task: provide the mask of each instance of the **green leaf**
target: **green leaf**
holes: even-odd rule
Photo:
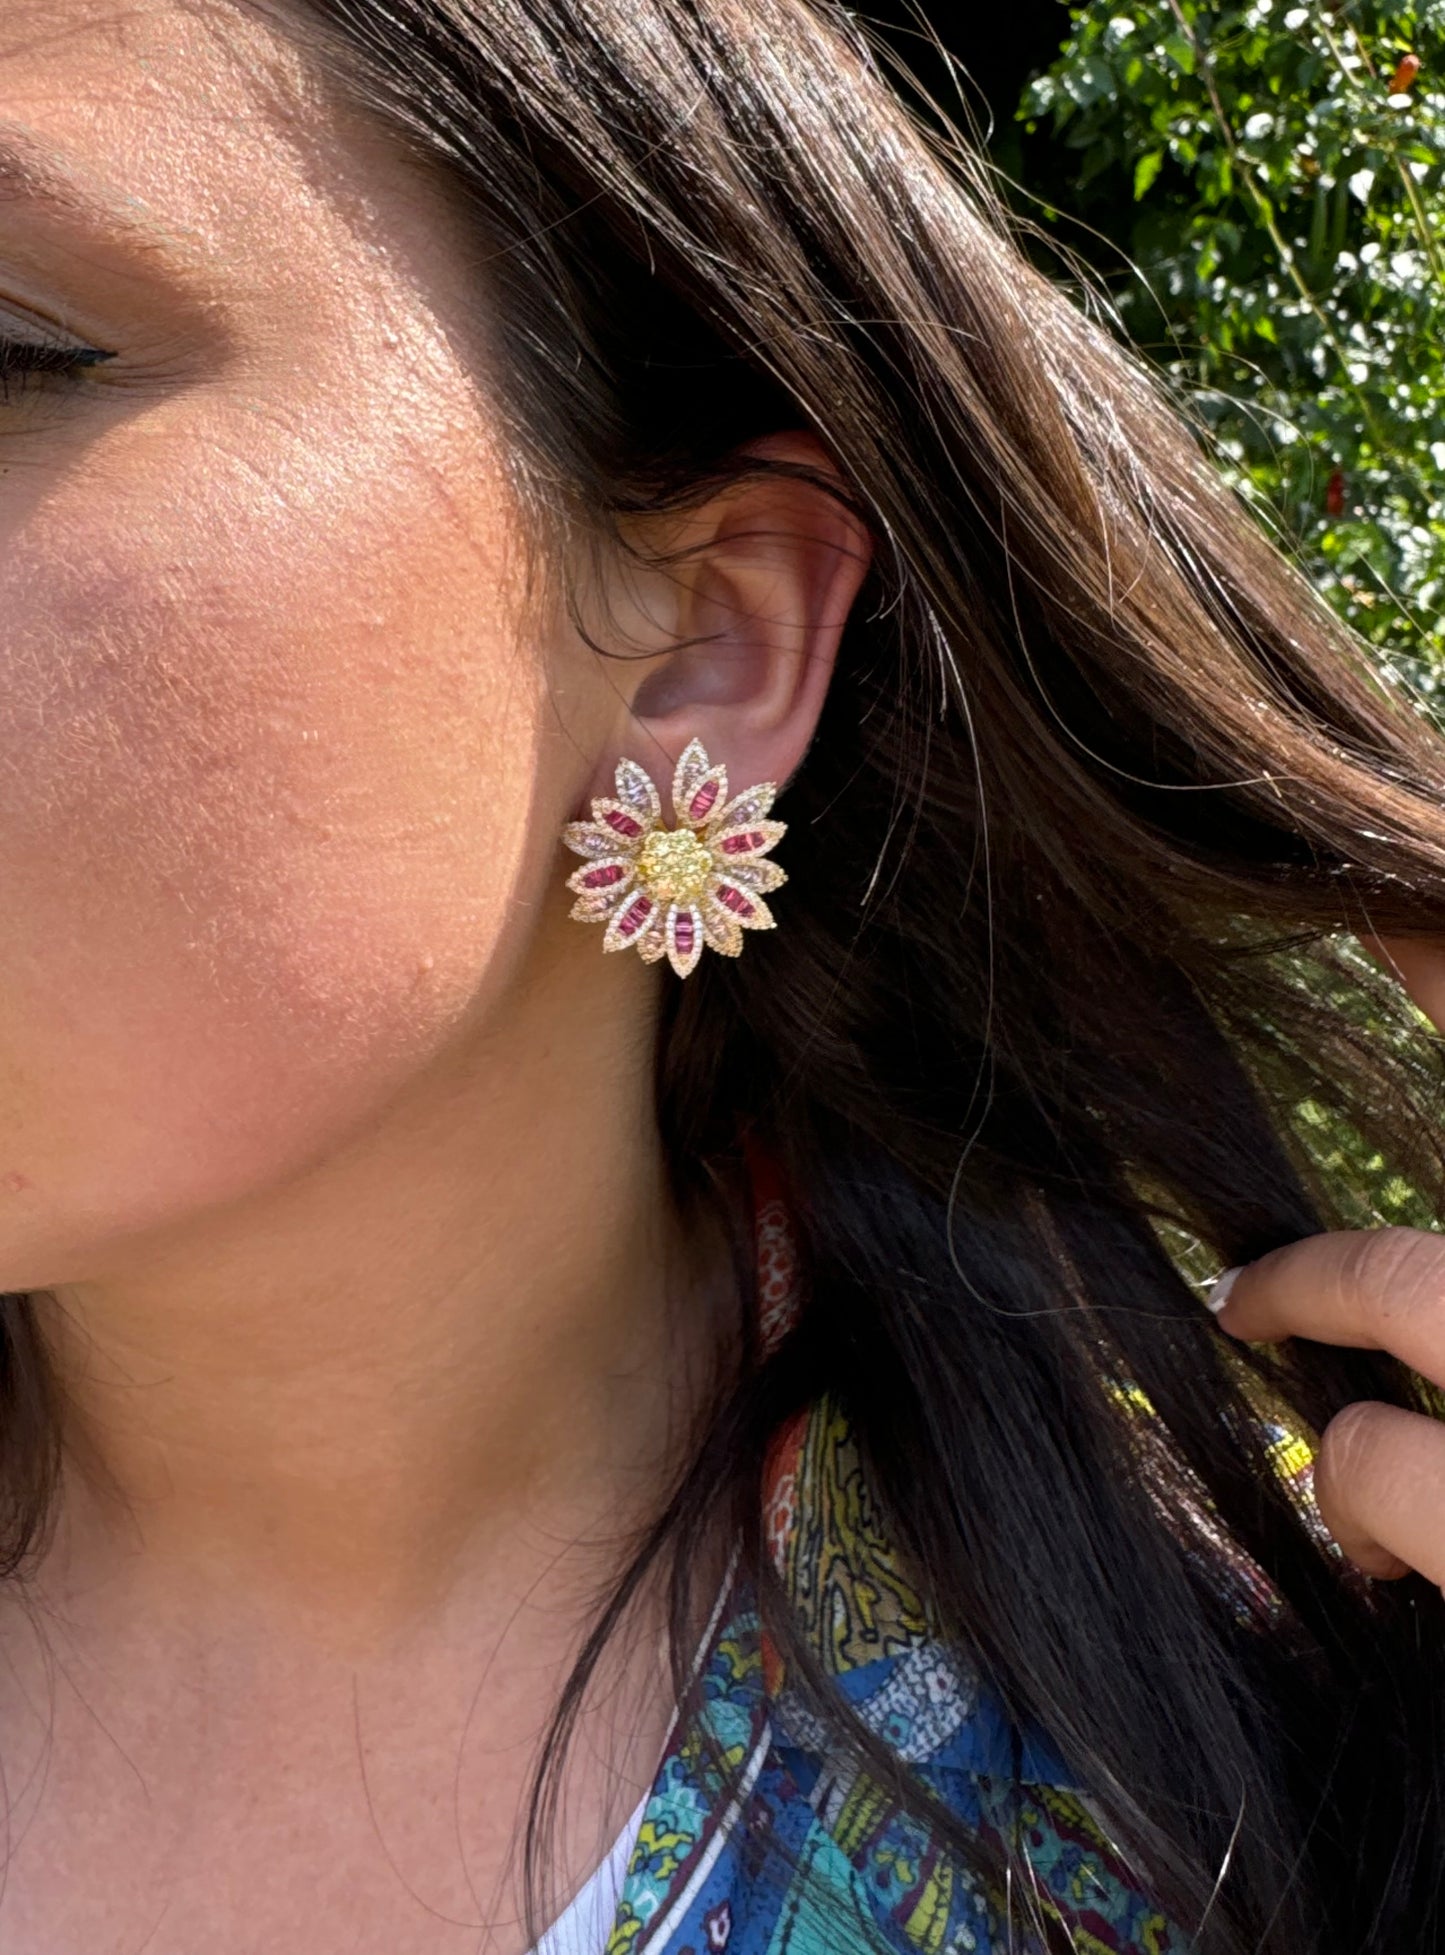
[[[1157,149],[1140,156],[1134,169],[1133,188],[1135,202],[1142,200],[1157,178],[1163,162],[1163,151]]]
[[[1060,232],[1076,251],[1100,238],[1095,264],[1123,323],[1175,389],[1192,398],[1226,477],[1291,549],[1322,594],[1445,723],[1445,123],[1445,0],[1072,0],[1070,38],[1029,101],[1036,114],[1053,107],[1056,135],[1039,134],[1032,157],[1048,151],[1049,171],[1029,189],[1044,207],[1067,201]],[[1405,108],[1388,106],[1389,80],[1407,51],[1422,63]],[[1336,468],[1346,484],[1343,511],[1327,509],[1327,487]]]

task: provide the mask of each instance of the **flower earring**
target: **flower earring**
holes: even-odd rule
[[[763,858],[787,830],[784,823],[766,818],[777,791],[774,783],[757,784],[728,802],[726,768],[711,765],[700,740],[693,738],[680,756],[672,781],[673,827],[663,826],[659,791],[646,771],[632,760],[622,759],[615,770],[616,798],[594,798],[590,821],[570,821],[563,829],[563,842],[588,862],[567,879],[577,898],[569,914],[577,921],[607,923],[603,952],[635,947],[647,963],[666,957],[680,978],[695,969],[705,943],[726,957],[740,955],[744,929],[772,929],[776,924],[763,896],[787,881],[785,870]]]

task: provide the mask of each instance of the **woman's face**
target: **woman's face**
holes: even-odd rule
[[[20,151],[0,172],[0,332],[23,339],[55,334],[117,353],[73,384],[11,376],[0,410],[0,929],[0,1288],[32,1288],[94,1276],[119,1241],[251,1191],[322,1154],[462,1035],[501,1012],[548,927],[556,833],[583,785],[592,664],[573,639],[524,615],[522,535],[485,394],[475,244],[452,208],[361,119],[320,104],[297,54],[221,0],[9,0],[0,11],[0,130]],[[74,176],[73,195],[57,203],[26,184],[41,150]]]

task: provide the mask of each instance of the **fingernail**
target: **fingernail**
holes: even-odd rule
[[[1241,1272],[1243,1265],[1226,1269],[1213,1282],[1204,1300],[1211,1311],[1217,1315],[1225,1307],[1234,1284]]]

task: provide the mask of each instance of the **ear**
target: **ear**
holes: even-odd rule
[[[618,715],[607,753],[600,755],[593,795],[609,793],[617,759],[637,759],[666,788],[678,757],[693,737],[700,739],[712,762],[725,764],[735,790],[765,780],[782,786],[798,767],[812,739],[832,675],[841,634],[871,557],[871,540],[864,524],[827,487],[798,475],[765,473],[744,478],[642,542],[660,561],[645,575],[646,636],[660,648],[654,656],[618,661]],[[771,436],[750,445],[745,454],[826,477],[842,491],[842,483],[822,444],[805,432]]]
[[[1365,935],[1359,941],[1368,954],[1395,978],[1417,1009],[1440,1031],[1445,1032],[1445,938],[1382,938]]]

